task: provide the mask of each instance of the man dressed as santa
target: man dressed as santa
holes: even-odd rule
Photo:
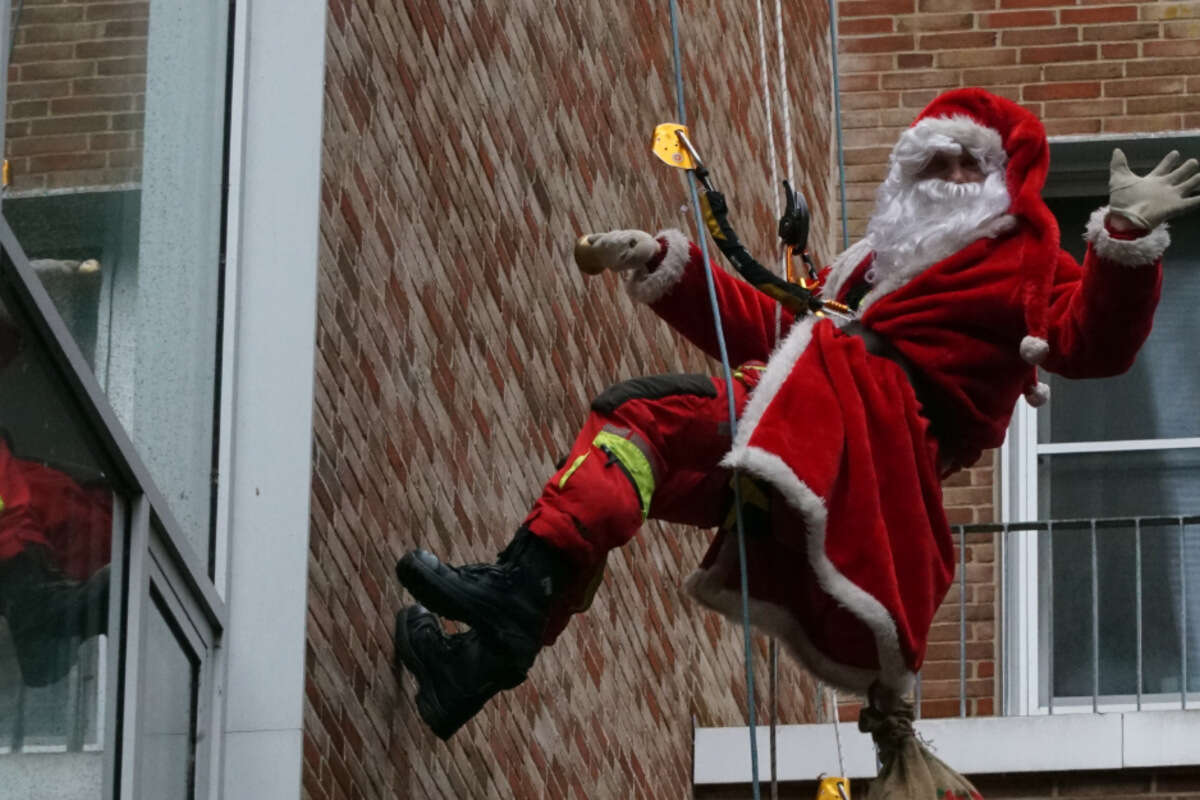
[[[979,89],[964,89],[938,96],[898,139],[865,236],[824,271],[821,293],[853,308],[853,321],[782,313],[774,300],[705,261],[680,232],[619,231],[586,237],[589,256],[628,274],[628,291],[712,357],[718,356],[705,273],[712,271],[730,362],[738,364],[732,389],[739,422],[731,439],[725,380],[699,375],[640,378],[619,384],[598,395],[574,445],[496,563],[451,567],[424,550],[410,552],[396,565],[399,578],[419,602],[396,616],[396,657],[418,680],[417,710],[437,735],[447,738],[497,692],[521,683],[540,648],[556,639],[572,613],[587,606],[609,551],[629,541],[647,517],[710,528],[720,526],[730,512],[732,472],[754,479],[758,506],[769,509],[763,534],[747,537],[751,622],[780,640],[824,682],[860,693],[875,683],[902,695],[922,663],[930,623],[954,575],[954,551],[941,500],[940,481],[1000,444],[1019,395],[1039,406],[1048,396],[1037,367],[1073,378],[1109,376],[1127,370],[1148,334],[1159,295],[1168,219],[1199,206],[1200,166],[1172,152],[1145,178],[1131,173],[1120,150],[1113,153],[1109,203],[1087,222],[1088,249],[1082,267],[1060,248],[1057,223],[1040,197],[1050,158],[1043,126],[1028,110]],[[742,615],[736,538],[725,527],[687,585],[698,601],[739,621]],[[436,615],[467,623],[471,631],[446,636]]]

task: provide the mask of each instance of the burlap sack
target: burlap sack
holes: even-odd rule
[[[870,733],[876,745],[881,766],[877,777],[871,782],[867,800],[982,800],[980,793],[968,780],[931,753],[917,737],[913,728],[914,710],[912,704],[890,693],[873,688],[869,704],[860,713],[859,730]]]

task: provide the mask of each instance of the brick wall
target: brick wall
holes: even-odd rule
[[[979,86],[1019,102],[1042,118],[1050,135],[1097,136],[1200,128],[1200,4],[1106,0],[887,0],[842,0],[839,4],[839,62],[850,229],[861,236],[872,209],[875,188],[885,175],[887,154],[899,131],[937,94],[952,87]],[[968,695],[970,713],[991,714],[998,696],[998,545],[993,536],[974,535],[967,540]],[[923,681],[924,714],[932,716],[958,713],[959,594],[955,586],[936,619]],[[953,477],[945,486],[945,500],[952,524],[994,521],[994,459],[987,457],[972,469]]]
[[[691,726],[745,724],[741,632],[685,599],[680,584],[705,551],[707,533],[653,524],[613,559],[596,601],[539,660],[525,686],[501,696],[447,745],[433,737],[417,718],[407,675],[398,684],[390,665],[393,614],[406,601],[391,574],[396,558],[411,547],[425,546],[455,562],[491,559],[506,541],[571,440],[592,396],[612,382],[635,375],[714,369],[644,308],[635,308],[613,275],[585,281],[570,265],[570,250],[578,233],[619,227],[691,227],[682,177],[647,152],[653,126],[676,117],[667,3],[543,3],[359,2],[332,0],[328,27],[303,792],[310,798],[493,797],[609,798],[683,796],[690,786]],[[693,137],[731,201],[740,230],[754,252],[772,253],[775,225],[754,10],[734,0],[688,3],[682,21],[688,107]],[[827,257],[835,237],[828,24],[823,4],[794,4],[786,21],[798,176],[814,210],[814,250]],[[814,688],[786,657],[781,660],[781,719],[793,722],[813,720]],[[760,709],[765,706],[765,643],[756,643]],[[772,75],[778,75],[771,27],[767,28]],[[782,114],[775,113],[777,143],[782,139]]]
[[[23,0],[8,76],[7,133],[6,156],[10,161],[13,193],[30,193],[67,187],[100,187],[136,182],[140,176],[149,3],[145,0]]]

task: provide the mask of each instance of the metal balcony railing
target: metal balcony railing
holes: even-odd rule
[[[1154,694],[1154,708],[1189,709],[1188,619],[1200,619],[1200,587],[1188,585],[1200,576],[1188,574],[1189,532],[1195,537],[1191,543],[1192,550],[1200,550],[1200,516],[1176,516],[1076,519],[1010,523],[957,525],[952,528],[959,550],[958,577],[958,716],[968,716],[968,697],[967,574],[968,534],[1000,534],[1001,550],[997,557],[1003,559],[1003,543],[1011,538],[1007,534],[1026,533],[1088,537],[1090,578],[1091,710],[1095,712],[1116,701],[1139,711],[1144,708],[1144,611],[1143,538],[1153,536],[1175,536],[1178,550],[1178,563],[1171,566],[1179,572],[1174,612],[1179,643],[1178,699],[1164,703],[1164,694]],[[1136,672],[1134,693],[1116,698],[1101,693],[1101,597],[1106,588],[1102,584],[1098,544],[1103,536],[1131,536],[1133,540],[1133,625],[1129,645],[1135,652]],[[1040,592],[1038,619],[1045,632],[1039,639],[1048,651],[1040,656],[1041,707],[1047,714],[1055,714],[1055,634],[1054,591]],[[1044,547],[1040,569],[1053,576],[1054,547]],[[997,715],[1005,714],[1005,681],[998,681]],[[922,706],[922,677],[918,674],[915,699],[918,717]],[[1006,621],[998,612],[995,631],[998,638]],[[1008,589],[1000,578],[997,595]]]

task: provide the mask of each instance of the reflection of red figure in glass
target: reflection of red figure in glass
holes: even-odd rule
[[[84,486],[63,471],[13,455],[7,443],[0,438],[0,609],[7,623],[25,684],[42,687],[64,678],[75,661],[78,641],[107,631],[112,515],[112,493],[103,486]]]
[[[108,613],[108,564],[111,552],[112,498],[110,490],[97,482],[82,482],[66,472],[35,460],[17,457],[6,439],[0,436],[0,613],[6,620],[24,682],[32,686],[50,685],[65,676],[75,661],[78,640],[105,632]],[[0,306],[0,370],[20,352],[21,335]]]

